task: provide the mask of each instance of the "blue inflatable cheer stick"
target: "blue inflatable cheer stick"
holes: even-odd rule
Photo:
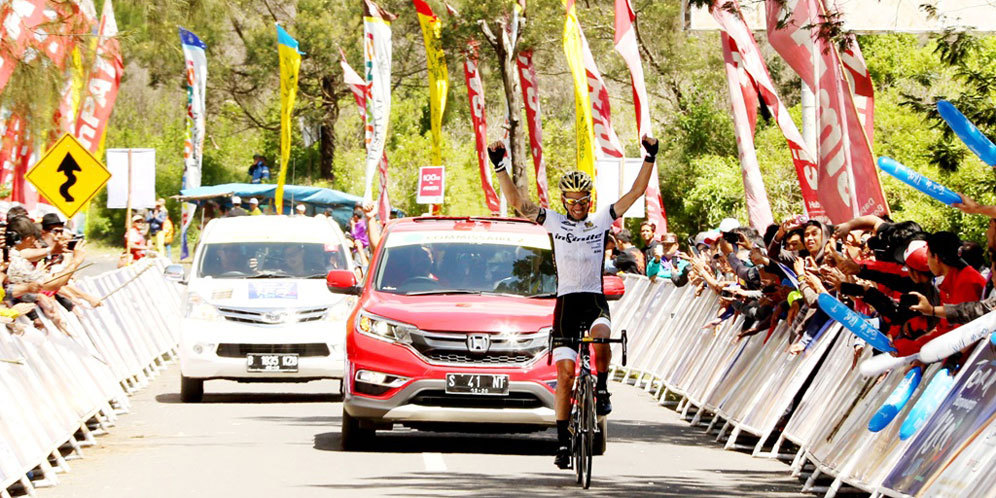
[[[960,195],[940,184],[914,171],[889,157],[881,156],[878,160],[878,166],[883,171],[912,187],[933,198],[948,205],[962,202]]]
[[[818,298],[819,307],[831,318],[838,322],[855,335],[859,337],[879,351],[888,352],[895,352],[896,350],[891,344],[888,338],[859,314],[850,309],[834,297],[826,293],[821,293]]]
[[[949,101],[941,100],[937,104],[937,108],[941,116],[962,141],[981,159],[990,166],[996,166],[996,145],[990,140],[956,108]]]

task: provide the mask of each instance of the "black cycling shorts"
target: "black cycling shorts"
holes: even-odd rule
[[[557,297],[554,313],[553,338],[580,338],[587,334],[594,323],[601,318],[608,322],[610,318],[609,305],[603,293],[571,293]]]

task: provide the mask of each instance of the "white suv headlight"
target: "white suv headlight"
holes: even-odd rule
[[[417,329],[415,326],[395,321],[385,319],[361,310],[357,315],[355,329],[363,334],[381,340],[409,344],[411,343],[410,333]]]
[[[215,321],[222,320],[223,316],[219,313],[216,307],[208,303],[198,294],[192,292],[188,293],[185,313],[185,317],[191,319],[210,321]]]

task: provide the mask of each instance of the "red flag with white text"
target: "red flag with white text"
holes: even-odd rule
[[[485,201],[490,212],[494,215],[500,214],[500,201],[494,188],[492,182],[490,169],[488,165],[487,148],[487,129],[485,99],[482,82],[480,78],[478,67],[478,51],[476,42],[471,42],[465,55],[464,64],[465,81],[467,88],[472,124],[474,130],[475,142],[482,188],[485,195]]]
[[[548,187],[545,163],[543,158],[542,139],[541,111],[537,81],[531,50],[524,50],[518,54],[517,63],[530,138],[530,147],[535,169],[537,191],[540,207],[549,208]]]
[[[92,152],[96,154],[102,145],[104,135],[117,95],[123,70],[123,63],[118,38],[118,31],[111,0],[105,0],[101,17],[96,56],[90,76],[85,88],[77,121],[75,135],[82,145]]]

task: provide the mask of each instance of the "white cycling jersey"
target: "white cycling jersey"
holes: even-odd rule
[[[602,276],[606,235],[610,227],[616,218],[614,207],[610,206],[597,211],[580,222],[573,221],[570,217],[548,209],[542,210],[538,218],[543,226],[552,235],[555,261],[557,269],[558,285],[557,296],[580,292],[603,293]]]

